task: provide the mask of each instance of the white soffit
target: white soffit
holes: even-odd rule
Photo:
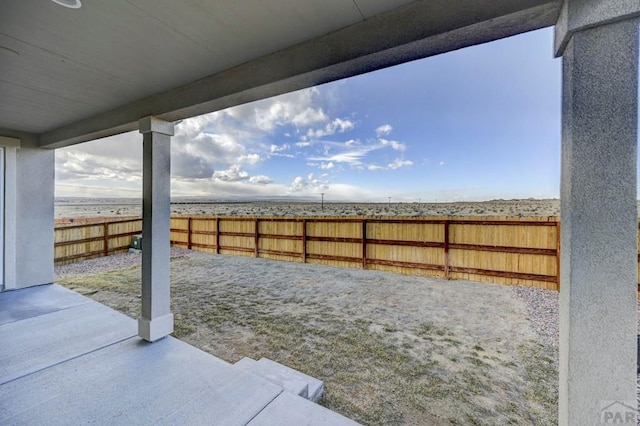
[[[0,133],[9,136],[18,132],[41,135],[41,142],[51,148],[129,130],[141,116],[158,114],[165,119],[183,118],[189,115],[355,74],[447,50],[449,34],[459,31],[450,48],[463,47],[469,34],[468,45],[549,25],[556,21],[559,0],[304,0],[130,0],[84,1],[78,9],[63,7],[49,0],[0,0]],[[424,44],[415,55],[406,52],[418,39],[434,37],[434,49]],[[474,27],[489,22],[486,34]],[[405,50],[398,55],[390,52],[396,45]],[[384,57],[371,56],[377,52],[387,51]],[[359,65],[350,64],[351,59],[360,61]],[[172,101],[181,94],[181,102]]]

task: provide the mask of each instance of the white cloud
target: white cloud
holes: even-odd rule
[[[443,166],[445,164],[444,161],[440,161],[439,164],[441,166]]]
[[[242,164],[256,165],[257,164],[262,161],[262,159],[260,155],[253,153],[255,154],[251,154],[240,156],[238,160]]]
[[[389,140],[382,138],[378,139],[382,145],[385,146],[389,146],[393,149],[399,151],[405,151],[406,149],[406,145],[397,141],[393,140]]]
[[[323,170],[331,170],[335,168],[336,167],[334,163],[332,162],[307,162],[306,164],[311,167],[315,167],[320,169]]]
[[[259,195],[314,194],[319,191],[331,190],[337,198],[360,192],[355,187],[329,182],[329,176],[336,176],[343,170],[342,163],[356,169],[365,169],[365,163],[375,163],[371,157],[371,152],[384,149],[402,152],[407,148],[403,143],[387,139],[334,141],[321,140],[328,136],[346,133],[356,128],[356,124],[352,119],[330,117],[323,105],[324,95],[316,88],[291,93],[278,97],[250,103],[213,113],[184,120],[176,126],[176,133],[171,142],[172,162],[172,193],[183,195]],[[85,188],[87,192],[82,194],[140,196],[142,183],[142,137],[137,131],[63,149],[56,151],[56,185],[64,189],[65,196],[74,188]],[[319,177],[301,176],[289,184],[275,182],[265,164],[275,156],[297,158],[324,173]],[[384,136],[391,131],[391,127],[386,125],[379,128]],[[285,140],[276,140],[278,135],[284,135]]]
[[[82,144],[67,148],[58,149],[55,154],[56,162],[56,180],[60,183],[82,180],[89,182],[106,181],[111,181],[114,185],[126,183],[141,185],[142,171],[142,137],[137,131],[120,135]]]
[[[172,175],[179,178],[210,178],[215,170],[227,168],[234,164],[256,164],[261,161],[260,155],[255,152],[250,152],[248,148],[257,149],[261,148],[255,144],[244,142],[256,140],[244,132],[226,131],[225,124],[219,121],[224,119],[224,115],[217,113],[192,118],[183,121],[176,129],[176,134],[172,140]]]
[[[378,151],[387,148],[402,152],[406,150],[406,145],[397,141],[381,139],[364,143],[354,140],[350,140],[344,143],[325,141],[319,141],[315,143],[322,146],[322,154],[308,157],[307,160],[313,162],[321,162],[345,163],[354,168],[359,169],[363,168],[363,163],[374,151]],[[403,164],[401,167],[407,165]]]
[[[236,182],[246,180],[249,178],[249,174],[245,171],[241,170],[241,165],[232,165],[229,169],[220,171],[215,171],[211,177],[215,180],[219,180],[227,182]]]
[[[272,144],[271,146],[270,144],[269,152],[272,153],[277,153],[281,152],[286,151],[291,148],[289,144],[278,145]]]
[[[355,128],[355,123],[347,119],[336,118],[325,126],[324,128],[313,130],[315,129],[308,129],[307,136],[311,138],[320,138],[333,135],[337,133],[343,133],[347,131]]]
[[[404,167],[412,166],[413,162],[409,160],[406,160],[396,159],[391,163],[387,166],[387,167],[392,170],[398,169]]]
[[[251,183],[246,181],[230,182],[218,180],[183,179],[172,181],[172,195],[177,196],[195,195],[200,196],[214,196],[218,197],[227,196],[242,196],[246,197],[257,196],[282,196],[288,194],[288,186],[274,183],[262,184],[258,182]]]
[[[393,128],[391,125],[387,124],[383,125],[382,125],[377,128],[376,129],[376,133],[377,137],[385,136],[390,134],[392,132]]]
[[[360,150],[358,151],[354,151],[338,153],[321,157],[308,158],[309,160],[316,161],[324,161],[340,163],[357,164],[361,164],[361,160],[366,156],[367,151]]]
[[[318,88],[309,88],[276,97],[258,101],[228,109],[223,112],[245,126],[267,133],[272,133],[276,128],[288,125],[293,125],[298,128],[307,127],[328,121],[329,119],[322,107],[317,105],[319,93]]]
[[[328,120],[329,118],[322,109],[314,109],[308,106],[308,108],[294,116],[290,121],[297,127],[307,127],[319,123],[323,122]]]
[[[320,192],[329,188],[328,181],[316,179],[312,173],[306,179],[300,176],[298,176],[294,179],[289,188],[289,192],[300,193],[300,192],[309,193],[315,193]]]
[[[320,169],[326,170],[330,170],[334,168],[335,166],[333,162],[328,162],[330,163],[324,163],[319,166]]]
[[[269,184],[273,182],[273,180],[267,176],[263,175],[257,175],[249,178],[249,182],[251,183],[264,185]]]
[[[396,159],[391,163],[387,164],[386,166],[382,166],[377,164],[369,164],[365,167],[371,171],[394,170],[404,167],[408,167],[413,165],[414,163],[409,160]]]

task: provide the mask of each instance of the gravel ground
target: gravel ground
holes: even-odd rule
[[[549,345],[549,347],[554,348],[553,358],[557,370],[559,360],[558,353],[559,331],[559,295],[556,291],[520,286],[514,286],[513,291],[515,295],[524,301],[533,326],[540,339]],[[637,375],[637,399],[638,405],[640,408],[640,374]],[[640,330],[640,301],[638,301],[638,326]],[[640,425],[640,413],[637,424]]]
[[[140,265],[141,263],[141,257],[140,253],[132,252],[97,258],[54,267],[54,275],[56,280],[62,279],[71,276],[87,274],[97,274]],[[189,250],[171,247],[171,259],[188,256],[191,254]]]
[[[523,286],[513,286],[512,289],[514,294],[525,303],[529,315],[534,329],[540,339],[555,350],[553,357],[557,368],[558,362],[559,322],[559,314],[558,293],[552,290],[543,289]]]

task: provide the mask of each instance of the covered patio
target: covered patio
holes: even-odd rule
[[[0,393],[6,397],[0,408],[0,423],[8,425],[37,424],[61,425],[86,423],[151,425],[166,424],[267,425],[272,424],[355,425],[356,423],[241,368],[223,361],[170,336],[152,344],[138,338],[135,320],[54,283],[0,294],[0,339],[2,343],[0,377]]]
[[[77,0],[0,0],[0,155],[2,254],[0,309],[4,379],[1,413],[7,419],[121,423],[190,422],[236,419],[240,425],[273,412],[280,424],[291,415],[278,389],[248,377],[168,336],[173,330],[173,316],[170,311],[169,248],[170,145],[176,121],[236,105],[517,34],[556,25],[555,55],[563,58],[561,224],[560,424],[593,424],[631,417],[627,415],[636,408],[637,180],[638,1],[546,0],[453,1],[437,0],[270,1],[222,2],[135,0],[124,2],[81,2]],[[54,149],[138,129],[143,136],[143,227],[142,313],[137,325],[101,307],[49,285],[53,280]],[[213,374],[193,375],[177,363],[185,358]],[[161,373],[165,367],[181,376],[177,389]],[[174,397],[195,403],[172,412]],[[257,398],[253,400],[232,397],[239,388]],[[241,417],[216,417],[207,408],[213,401],[218,416],[234,413]],[[139,404],[134,414],[129,401],[148,398],[148,404]],[[116,378],[135,384],[120,389]],[[199,391],[212,391],[203,404]],[[28,383],[29,393],[20,390],[20,383]],[[95,388],[95,378],[108,383]],[[75,404],[74,395],[88,404]],[[114,325],[105,327],[100,317]]]

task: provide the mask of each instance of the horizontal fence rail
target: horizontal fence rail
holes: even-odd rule
[[[505,284],[519,284],[557,290],[559,286],[560,224],[556,217],[540,218],[523,217],[485,218],[464,217],[404,218],[298,218],[183,216],[171,217],[171,242],[174,246],[220,254],[238,255],[306,263],[313,263],[441,277],[447,279],[464,279]],[[131,236],[142,233],[142,219],[137,218],[99,223],[76,224],[55,227],[55,263],[60,264],[122,252],[130,248]]]
[[[441,218],[297,218],[175,216],[171,220],[171,243],[176,246],[220,254],[248,256],[305,263],[312,263],[442,277],[446,279],[464,279],[505,284],[520,284],[558,290],[559,286],[560,224],[556,217],[540,218]]]
[[[125,252],[130,248],[132,235],[142,234],[142,219],[138,218],[129,218],[131,219],[112,220],[104,222],[95,222],[66,225],[56,225],[54,232],[54,263],[58,265]]]

